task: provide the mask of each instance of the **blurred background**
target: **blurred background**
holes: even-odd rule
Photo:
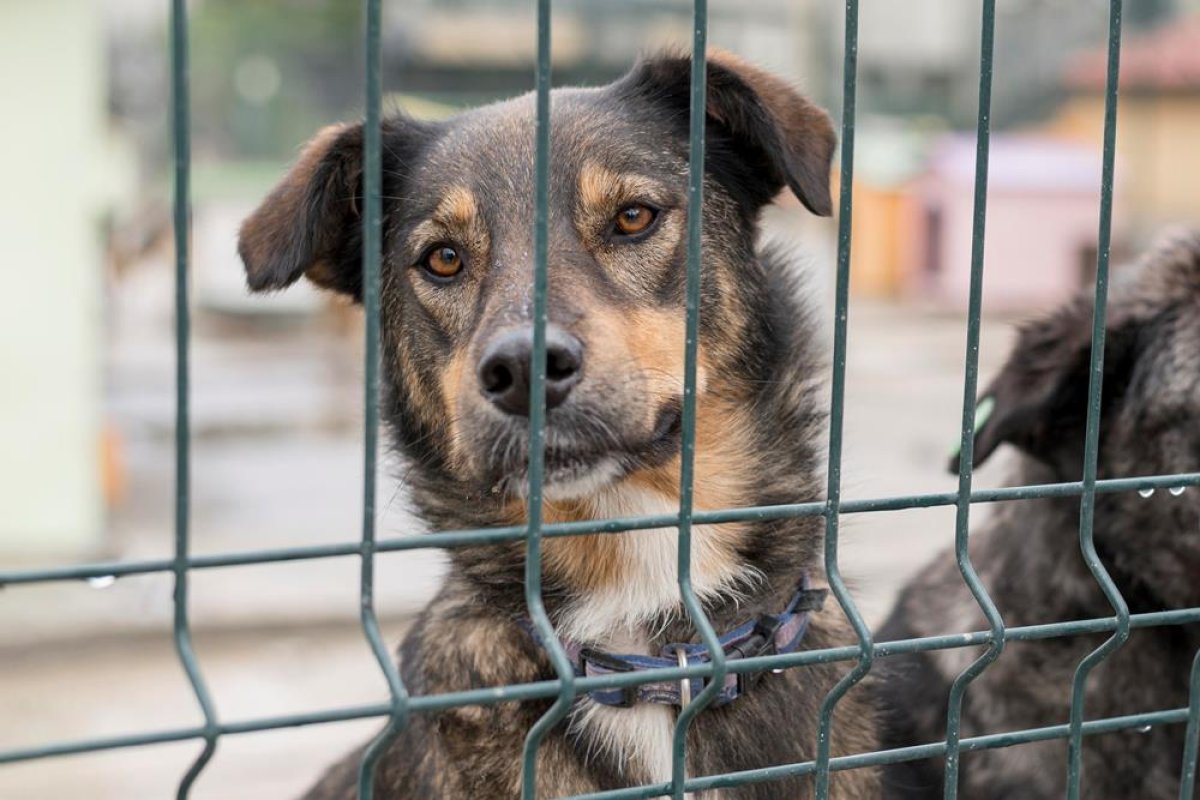
[[[0,315],[0,568],[168,556],[172,553],[174,416],[168,54],[165,0],[0,0],[0,175],[0,263],[8,276]],[[195,554],[355,540],[361,517],[361,321],[357,310],[301,286],[265,300],[247,296],[234,244],[238,225],[316,128],[362,114],[361,4],[344,0],[193,0],[191,17],[194,177],[191,538]],[[942,471],[960,421],[978,82],[979,0],[862,0],[845,481],[849,498],[951,490],[957,482]],[[998,7],[982,360],[984,381],[1002,362],[1014,322],[1060,302],[1095,276],[1107,4],[1104,0],[1004,0]],[[171,580],[165,574],[0,589],[0,749],[193,725],[201,719],[170,644]],[[384,699],[386,690],[358,628],[358,561],[332,559],[194,572],[191,607],[198,656],[222,721],[309,711]],[[1139,0],[1126,8],[1114,239],[1117,257],[1137,252],[1162,226],[1194,220],[1200,151],[1200,1]],[[388,0],[383,16],[386,107],[432,117],[532,88],[534,5],[526,0]],[[843,3],[838,0],[711,0],[710,40],[780,72],[839,115]],[[558,0],[553,18],[554,72],[557,84],[595,84],[618,76],[647,48],[689,45],[690,3],[673,0]],[[372,721],[226,737],[193,794],[201,798],[289,797],[307,785],[325,764],[379,727]],[[0,798],[168,798],[199,746],[186,742],[0,767]],[[953,538],[953,510],[943,508],[846,517],[842,560],[870,621],[881,619],[900,584]],[[377,603],[391,641],[437,585],[442,560],[436,552],[380,555]],[[836,226],[786,201],[768,214],[768,235],[797,249],[818,298],[831,294]],[[395,464],[381,472],[381,536],[415,533]],[[988,464],[977,483],[1000,482],[1004,465]]]

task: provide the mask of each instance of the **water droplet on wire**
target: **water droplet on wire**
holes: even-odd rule
[[[1175,487],[1171,487],[1169,490],[1170,496],[1179,496],[1183,494],[1186,490],[1186,486],[1179,486]]]
[[[96,589],[103,589],[111,587],[116,581],[116,575],[100,575],[87,578],[87,582],[90,587]]]
[[[1138,491],[1139,496],[1143,498],[1147,498],[1152,497],[1156,490],[1152,487],[1140,489]]]

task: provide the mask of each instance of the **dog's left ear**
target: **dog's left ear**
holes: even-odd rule
[[[1092,315],[1093,305],[1090,299],[1079,299],[1051,315],[1024,326],[1004,368],[981,395],[977,406],[973,466],[981,465],[1000,444],[1008,442],[1053,468],[1062,480],[1078,480],[1082,473],[1090,368]],[[1140,323],[1117,302],[1110,306],[1106,329],[1102,410],[1102,421],[1115,413],[1133,372],[1138,350]],[[956,453],[948,465],[951,472],[958,472],[960,459]]]
[[[707,56],[707,167],[732,193],[756,208],[769,202],[786,185],[810,211],[821,216],[831,216],[830,167],[837,140],[829,116],[781,79],[726,51],[714,50]],[[686,129],[690,92],[691,59],[680,55],[661,55],[641,60],[621,82],[622,88],[667,106]]]

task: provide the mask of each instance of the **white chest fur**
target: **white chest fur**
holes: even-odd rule
[[[620,537],[617,557],[621,558],[623,580],[580,598],[565,610],[556,626],[561,638],[612,652],[649,654],[648,640],[652,623],[680,605],[677,567],[679,538],[676,529],[656,529],[615,534]],[[675,712],[668,706],[644,704],[629,708],[612,708],[584,699],[573,716],[571,728],[584,733],[594,753],[613,760],[624,771],[655,783],[670,780]],[[701,598],[742,585],[752,576],[721,545],[718,532],[709,526],[696,526],[692,539],[692,585]],[[677,513],[678,501],[646,488],[624,485],[600,491],[592,500],[595,519]]]
[[[616,555],[622,562],[621,579],[612,585],[590,592],[568,607],[556,624],[561,637],[599,647],[606,647],[617,640],[645,638],[645,626],[681,604],[677,569],[678,555],[678,533],[673,527],[611,534],[619,537]],[[754,576],[726,552],[713,526],[696,526],[693,531],[691,552],[692,584],[697,594],[702,598],[746,584]],[[626,485],[602,490],[589,499],[596,519],[674,514],[678,512],[678,501],[646,488]]]

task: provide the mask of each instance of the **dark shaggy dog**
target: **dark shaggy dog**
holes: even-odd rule
[[[1116,275],[1109,304],[1099,465],[1101,479],[1197,471],[1200,456],[1200,235],[1190,234],[1165,242],[1134,269]],[[994,411],[976,434],[975,461],[982,462],[1003,441],[1021,450],[1013,485],[1076,481],[1081,478],[1093,304],[1089,296],[1023,329],[1008,364],[982,396],[994,399]],[[972,540],[972,559],[1009,627],[1113,615],[1078,551],[1079,498],[1060,498],[1004,503]],[[1200,605],[1200,490],[1177,493],[1160,490],[1147,499],[1135,492],[1099,494],[1095,506],[1095,540],[1102,559],[1135,613]],[[1069,719],[1071,677],[1080,659],[1107,636],[1085,636],[1009,644],[1003,654],[966,692],[963,714],[963,736],[1059,724]],[[1085,718],[1093,719],[1186,706],[1188,669],[1200,643],[1200,625],[1137,629],[1125,646],[1092,673],[1086,691]],[[1084,796],[1092,800],[1162,800],[1178,798],[1184,729],[1173,725],[1145,732],[1131,730],[1084,738]],[[894,747],[943,739],[949,684],[981,652],[970,648],[897,659],[887,686],[887,745]],[[1067,744],[1059,741],[963,754],[959,797],[993,800],[1047,800],[1065,795]],[[886,640],[987,629],[951,558],[944,558],[912,580],[879,637]],[[941,798],[941,761],[899,765],[886,770],[887,798]]]
[[[689,59],[666,55],[645,60],[611,86],[554,91],[550,205],[546,519],[555,522],[674,511],[677,507],[684,335]],[[527,95],[434,124],[396,116],[384,123],[384,248],[381,321],[386,392],[384,414],[397,449],[410,460],[409,483],[416,508],[435,530],[521,524],[527,448],[534,177],[534,102]],[[756,248],[759,212],[787,187],[815,214],[830,214],[829,164],[836,141],[827,116],[781,81],[727,54],[710,62],[695,505],[704,508],[790,503],[820,497],[821,471],[814,440],[824,419],[813,391],[822,363],[788,263]],[[549,660],[525,628],[522,543],[455,549],[445,585],[408,634],[399,654],[403,678],[412,693],[426,695],[553,678]],[[698,640],[677,595],[675,530],[547,539],[543,572],[547,608],[561,638],[609,653],[659,654],[667,643]],[[356,299],[360,296],[361,125],[323,130],[242,229],[241,248],[251,289],[278,290],[303,277]],[[380,763],[378,798],[505,798],[519,795],[522,740],[549,700],[418,714]],[[804,574],[819,579],[820,525],[813,518],[702,526],[693,545],[694,584],[718,632],[784,609]],[[736,701],[702,713],[689,730],[689,770],[694,776],[812,759],[819,704],[843,669],[824,665],[763,676]],[[666,780],[677,706],[647,703],[612,708],[584,695],[539,751],[538,795],[553,797]],[[852,694],[842,705],[832,744],[838,754],[874,746],[873,718],[865,699]],[[853,640],[836,609],[814,613],[803,647],[818,648]],[[808,798],[808,777],[725,791],[728,798]],[[351,798],[358,752],[326,775],[309,798]],[[879,778],[867,770],[834,775],[838,798],[876,798]]]

